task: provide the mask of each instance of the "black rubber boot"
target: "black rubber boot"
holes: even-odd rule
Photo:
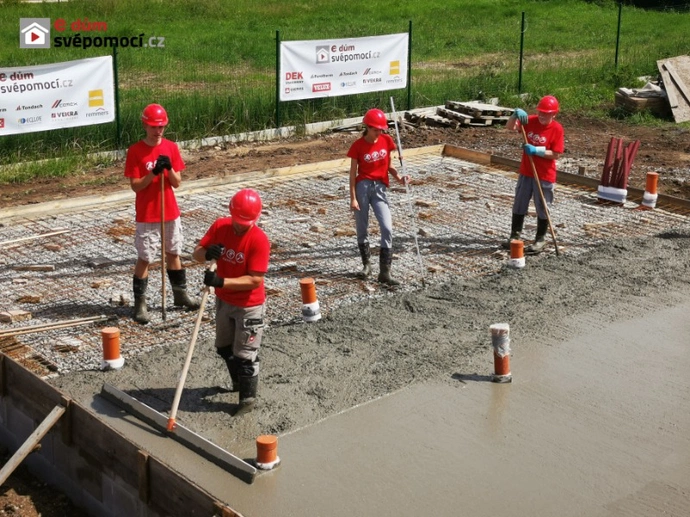
[[[391,269],[392,259],[392,250],[389,248],[380,248],[380,272],[378,276],[378,281],[392,286],[396,286],[400,285],[400,282],[392,278],[390,273]]]
[[[187,287],[186,282],[186,269],[174,270],[169,270],[168,268],[167,272],[172,287],[174,300],[174,306],[179,307],[184,307],[191,310],[195,310],[199,308],[200,304],[199,300],[189,297],[189,296],[186,290]]]
[[[216,351],[222,357],[226,364],[232,382],[230,387],[226,386],[222,386],[223,391],[230,392],[239,392],[239,365],[233,354],[231,345],[227,347],[217,348]]]
[[[141,279],[133,275],[133,290],[135,303],[133,320],[141,324],[147,324],[150,320],[147,309],[146,293],[148,282],[148,278]]]
[[[257,394],[259,376],[258,374],[253,376],[239,376],[239,405],[233,416],[240,416],[249,412],[254,408]]]
[[[501,245],[505,249],[510,249],[510,240],[520,240],[523,227],[524,223],[525,215],[512,214],[512,218],[511,227],[511,231],[509,239]]]
[[[538,218],[537,223],[537,230],[535,240],[533,244],[529,246],[525,249],[525,253],[529,254],[534,255],[538,254],[542,252],[545,246],[545,237],[548,227],[548,220],[544,219]]]
[[[358,277],[364,279],[368,278],[371,274],[372,270],[371,265],[371,253],[369,243],[358,244],[363,266],[362,270],[358,273]]]

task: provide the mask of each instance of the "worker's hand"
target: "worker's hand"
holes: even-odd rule
[[[514,111],[514,114],[521,124],[526,125],[528,122],[528,115],[526,111],[520,108],[516,108]]]
[[[220,277],[213,271],[207,270],[204,275],[204,279],[203,281],[206,286],[222,288],[224,284],[224,278]]]
[[[222,244],[214,244],[209,246],[206,250],[205,254],[205,258],[207,261],[214,260],[219,260],[222,255],[224,248]]]
[[[156,164],[151,171],[154,176],[158,176],[162,171],[163,173],[164,168],[157,160]]]
[[[360,207],[357,200],[355,199],[354,198],[351,202],[351,203],[350,207],[352,211],[359,211],[360,209]]]
[[[410,176],[408,175],[402,175],[398,180],[400,184],[407,185],[410,183]]]
[[[156,161],[156,167],[160,166],[163,169],[171,170],[172,168],[171,162],[169,157],[166,155],[159,155]]]
[[[545,157],[546,148],[543,146],[535,146],[531,144],[524,144],[523,147],[525,153],[530,156],[534,156],[535,155],[541,157]]]

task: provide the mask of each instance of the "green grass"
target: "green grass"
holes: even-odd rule
[[[120,49],[117,55],[119,83],[121,134],[116,134],[115,123],[0,138],[0,165],[47,157],[56,158],[91,151],[124,148],[142,136],[138,115],[148,102],[161,102],[172,116],[167,135],[176,141],[276,127],[275,84],[276,30],[283,41],[353,37],[406,32],[412,20],[412,107],[430,106],[452,100],[498,97],[503,105],[532,107],[541,95],[552,92],[560,98],[562,109],[596,117],[623,116],[613,110],[613,94],[618,86],[637,87],[637,76],[657,75],[657,60],[688,53],[687,36],[690,31],[690,13],[682,11],[649,11],[627,6],[623,8],[617,68],[615,64],[618,4],[612,0],[520,0],[395,0],[337,2],[333,0],[290,1],[206,0],[147,1],[110,0],[31,4],[5,0],[0,25],[0,60],[3,66],[25,66],[111,54],[111,49],[18,49],[19,19],[28,17],[107,22],[107,36],[165,36],[165,49]],[[407,108],[407,91],[399,90],[369,94],[280,104],[281,125],[295,125],[360,115],[372,105],[387,109],[392,94],[399,110]],[[522,14],[526,21],[521,92],[518,88]],[[639,124],[659,123],[649,117],[631,116],[628,121]],[[525,102],[518,94],[531,93]]]

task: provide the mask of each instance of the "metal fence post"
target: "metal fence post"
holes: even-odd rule
[[[280,32],[278,29],[276,32],[276,74],[275,72],[276,80],[276,128],[280,128],[281,123],[280,104],[280,42]]]

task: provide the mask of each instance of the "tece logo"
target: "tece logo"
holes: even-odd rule
[[[20,18],[20,48],[50,48],[50,18]]]
[[[73,102],[67,101],[63,102],[62,99],[58,99],[52,104],[51,109],[63,108],[68,107],[77,106],[78,104],[77,102]]]

